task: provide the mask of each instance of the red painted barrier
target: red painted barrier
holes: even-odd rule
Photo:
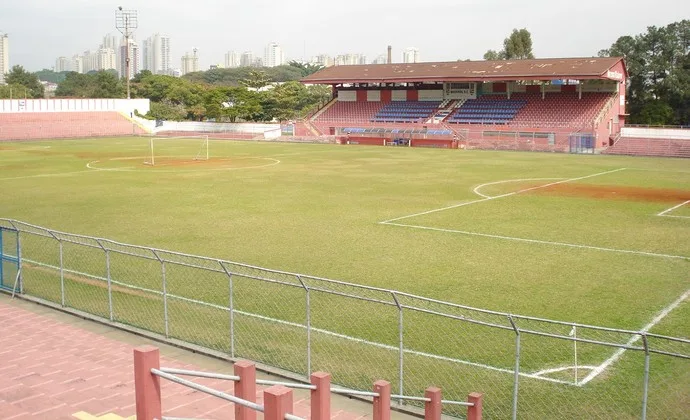
[[[135,390],[136,416],[137,420],[153,420],[162,418],[162,411],[160,381],[159,377],[151,373],[151,369],[160,369],[159,349],[152,346],[143,346],[134,349],[134,368]]]
[[[284,420],[286,414],[293,414],[293,396],[292,390],[284,386],[272,386],[264,391],[263,395],[264,399],[264,420]]]
[[[138,420],[162,419],[162,409],[160,379],[158,375],[151,373],[152,369],[160,370],[160,356],[158,348],[149,345],[134,349],[134,363],[136,414]],[[310,420],[329,420],[331,416],[331,374],[323,372],[316,372],[311,375],[311,384],[315,386],[311,391],[311,413]],[[294,406],[292,389],[282,385],[275,385],[263,391],[265,420],[284,420],[286,414],[292,414]],[[253,362],[239,361],[234,363],[234,374],[240,378],[234,382],[234,393],[236,397],[249,402],[256,403],[256,368]],[[391,385],[388,381],[380,380],[374,383],[373,390],[378,395],[373,398],[373,420],[391,420]],[[424,394],[430,401],[425,402],[425,420],[442,420],[442,390],[435,387],[428,387]],[[473,393],[468,395],[468,402],[473,405],[468,407],[467,420],[482,420],[482,393]],[[235,403],[235,420],[257,420],[256,410]]]
[[[235,375],[239,376],[241,380],[234,382],[234,393],[236,397],[252,402],[256,402],[256,371],[255,364],[247,361],[239,361],[234,364],[234,371]],[[250,408],[235,404],[235,420],[256,420],[256,411]]]
[[[378,394],[378,397],[373,397],[373,420],[390,420],[391,414],[391,386],[389,382],[382,380],[374,382],[374,392]]]
[[[311,420],[329,420],[331,412],[331,395],[330,391],[331,377],[330,373],[316,372],[311,375],[311,384],[316,386],[316,389],[311,390]]]

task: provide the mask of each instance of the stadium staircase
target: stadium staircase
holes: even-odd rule
[[[433,118],[428,120],[427,123],[439,123],[446,120],[453,112],[457,105],[459,101],[453,100],[445,100],[444,103],[443,101],[434,115]]]
[[[690,158],[690,140],[684,139],[668,139],[646,138],[620,137],[614,144],[606,149],[602,154],[617,155],[646,156]]]
[[[329,102],[321,108],[318,110],[309,118],[307,119],[311,122],[315,121],[338,101],[336,97]]]

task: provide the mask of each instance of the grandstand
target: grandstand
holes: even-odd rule
[[[400,64],[341,66],[326,68],[303,79],[303,83],[331,85],[334,93],[332,101],[303,123],[321,134],[358,136],[360,144],[386,144],[381,138],[393,140],[399,134],[390,130],[417,129],[407,137],[428,139],[425,129],[438,129],[448,133],[444,139],[436,134],[435,143],[450,145],[454,139],[460,139],[465,147],[476,148],[593,152],[603,150],[611,144],[625,122],[625,87],[627,72],[622,57],[581,58]],[[374,135],[373,128],[383,129],[383,134]]]
[[[146,113],[149,109],[149,101],[138,99],[132,100],[110,99],[17,99],[13,100],[0,100],[0,141],[7,140],[19,140],[65,138],[77,138],[134,135],[145,134],[146,130],[132,120],[135,111]]]

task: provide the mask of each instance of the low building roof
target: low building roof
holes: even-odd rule
[[[612,70],[623,61],[623,57],[592,57],[590,58],[559,58],[491,61],[467,61],[445,62],[351,65],[328,67],[302,79],[302,83],[319,84],[364,83],[444,82],[535,80],[570,79],[599,79],[620,81],[627,75],[624,62],[622,66],[623,72]]]

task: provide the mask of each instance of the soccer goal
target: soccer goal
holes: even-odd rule
[[[209,151],[209,140],[208,135],[199,135],[197,136],[178,136],[172,137],[154,136],[149,138],[150,146],[150,155],[144,164],[153,166],[164,164],[183,164],[189,162],[209,160],[210,156]]]

